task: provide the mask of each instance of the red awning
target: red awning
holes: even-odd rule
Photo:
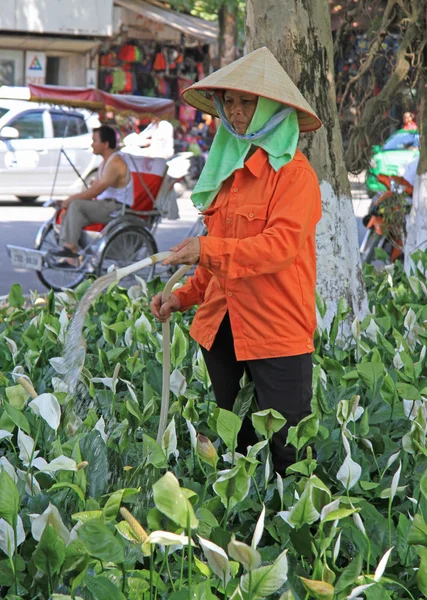
[[[52,85],[29,85],[30,93],[30,100],[36,102],[56,104],[97,111],[103,108],[118,114],[145,117],[157,116],[163,119],[173,119],[175,115],[175,105],[173,100],[140,96],[112,94],[96,89],[75,87],[64,87]]]

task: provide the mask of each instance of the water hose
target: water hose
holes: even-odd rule
[[[83,366],[85,354],[85,346],[82,334],[85,317],[92,303],[100,293],[112,283],[119,281],[125,277],[142,269],[162,261],[170,256],[172,252],[166,251],[157,253],[137,262],[113,271],[97,279],[87,291],[79,304],[69,329],[64,351],[64,363],[69,373],[68,382],[71,389],[75,386]],[[162,349],[163,353],[162,376],[162,394],[160,416],[157,438],[157,443],[161,444],[162,437],[166,428],[169,408],[171,347],[169,318],[166,322],[162,323]],[[171,277],[166,284],[162,294],[162,303],[166,302],[175,284],[193,265],[182,265]],[[80,368],[76,367],[75,360],[77,355],[80,360]]]

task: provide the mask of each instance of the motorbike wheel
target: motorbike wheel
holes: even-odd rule
[[[371,263],[375,258],[375,248],[380,248],[384,246],[385,240],[384,236],[379,235],[374,229],[370,229],[367,233],[361,245],[360,250],[360,256],[362,264]]]
[[[103,251],[99,263],[97,273],[98,276],[105,275],[112,266],[118,269],[129,265],[141,260],[158,252],[157,246],[154,239],[143,227],[137,227],[129,226],[112,234]],[[137,272],[138,276],[148,281],[154,276],[154,264]],[[134,273],[120,280],[120,285],[124,287],[129,287],[135,283]]]
[[[42,284],[55,291],[60,291],[67,288],[70,289],[74,288],[84,280],[85,274],[82,272],[67,270],[63,270],[46,267],[36,273]],[[46,230],[39,243],[35,245],[35,249],[39,250],[48,251],[57,250],[59,245],[58,235],[55,231],[53,224],[51,224]]]

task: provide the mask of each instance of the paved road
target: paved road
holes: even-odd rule
[[[42,223],[50,217],[53,209],[42,207],[43,198],[40,198],[36,204],[31,206],[24,206],[12,196],[0,196],[0,296],[8,294],[12,283],[20,283],[25,294],[32,290],[42,293],[47,291],[39,281],[35,272],[21,269],[13,269],[6,251],[6,244],[31,247],[38,229]],[[198,214],[191,201],[187,190],[178,200],[181,218],[177,221],[163,220],[159,226],[155,236],[160,250],[166,250],[185,237],[187,232],[196,219]],[[363,184],[364,178],[351,177],[353,205],[358,224],[359,243],[363,237],[365,230],[360,218],[367,212],[370,203]]]
[[[20,283],[25,295],[31,290],[42,293],[47,290],[39,281],[34,271],[19,269],[14,269],[11,265],[6,249],[6,244],[12,244],[32,248],[36,233],[41,224],[51,216],[53,209],[41,206],[45,198],[40,198],[35,205],[25,206],[11,196],[0,196],[0,296],[8,294],[10,287],[13,283]],[[186,191],[178,200],[180,215],[180,219],[175,221],[165,219],[159,225],[155,236],[160,251],[167,250],[174,244],[183,239],[197,217],[198,212],[191,203],[190,194]]]

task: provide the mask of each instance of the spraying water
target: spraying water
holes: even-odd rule
[[[104,275],[96,280],[87,291],[79,303],[69,328],[67,337],[65,341],[64,354],[64,364],[66,368],[66,382],[71,392],[75,390],[81,374],[85,359],[86,351],[86,343],[83,336],[84,321],[91,305],[102,292],[111,284],[118,281],[124,277],[141,269],[165,259],[172,253],[168,252],[161,252],[146,258],[131,265],[113,271]]]
[[[111,272],[97,279],[87,291],[78,306],[68,331],[64,351],[64,365],[66,369],[66,382],[70,392],[74,392],[80,379],[81,372],[84,365],[86,353],[86,343],[83,336],[84,321],[91,305],[102,292],[111,284],[143,268],[161,261],[170,256],[171,252],[161,252],[146,258],[133,264]],[[169,322],[162,323],[163,343],[163,383],[160,420],[157,441],[161,440],[166,426],[169,407],[170,373],[170,331]],[[163,292],[163,303],[172,291],[173,286],[193,265],[183,265],[168,281]]]

